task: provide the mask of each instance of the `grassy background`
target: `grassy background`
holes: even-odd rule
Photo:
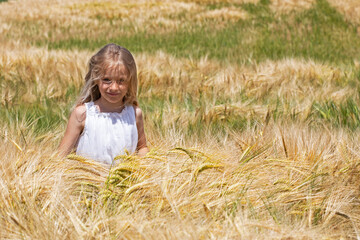
[[[259,62],[266,60],[276,60],[295,57],[320,61],[335,64],[353,64],[354,59],[359,59],[359,39],[356,26],[345,20],[342,14],[330,6],[326,0],[318,0],[311,8],[300,12],[292,12],[285,14],[274,13],[269,7],[270,1],[261,1],[257,3],[232,4],[228,3],[210,4],[206,7],[213,9],[219,9],[225,6],[230,6],[244,10],[250,15],[249,19],[241,20],[235,22],[225,23],[221,29],[214,29],[215,21],[206,22],[200,26],[195,24],[188,27],[181,27],[175,31],[158,34],[144,30],[131,34],[131,29],[123,29],[123,34],[117,34],[114,38],[105,32],[96,38],[85,38],[81,35],[71,35],[65,28],[63,33],[66,37],[60,40],[41,39],[33,43],[39,46],[46,46],[50,49],[86,49],[95,50],[109,42],[120,42],[134,52],[144,52],[153,53],[159,50],[163,50],[177,57],[192,57],[198,59],[205,56],[221,61],[238,63]],[[99,18],[99,24],[110,20]],[[114,29],[124,27],[113,24]],[[33,27],[31,22],[28,27]],[[52,35],[51,31],[47,34]]]
[[[96,20],[100,26],[110,24],[110,28],[104,27],[95,37],[73,30],[91,27],[75,21],[74,26],[60,25],[47,17],[31,19],[26,18],[11,22],[17,27],[23,30],[19,36],[9,30],[3,37],[5,41],[12,41],[17,38],[29,39],[29,44],[40,47],[44,46],[50,50],[84,49],[94,51],[109,42],[114,42],[122,44],[135,53],[142,53],[153,54],[160,50],[179,58],[189,58],[198,60],[204,57],[217,61],[223,66],[227,64],[252,65],[266,61],[296,58],[314,61],[343,69],[349,77],[339,77],[338,82],[345,82],[358,90],[359,75],[360,71],[356,64],[359,58],[359,43],[360,39],[357,32],[357,25],[344,19],[343,15],[334,8],[325,0],[317,0],[309,9],[282,13],[275,12],[270,9],[271,1],[260,1],[256,3],[233,3],[229,2],[207,3],[201,3],[208,11],[229,7],[242,10],[248,14],[247,18],[234,21],[219,22],[215,19],[207,19],[199,23],[182,24],[173,31],[158,32],[150,30],[147,25],[135,31],[135,27],[121,21],[120,17],[95,14],[89,17]],[[353,130],[359,128],[357,94],[339,102],[330,100],[314,101],[310,113],[306,119],[328,123],[335,127],[346,127]],[[39,128],[48,124],[52,127],[59,123],[59,112],[57,108],[53,108],[55,102],[67,103],[68,110],[80,88],[70,87],[64,97],[38,100],[26,108],[39,109],[26,118],[30,117],[35,119],[39,118]],[[288,117],[296,106],[285,107],[282,104],[291,104],[292,100],[276,99],[269,97],[246,96],[246,89],[234,98],[226,96],[217,96],[215,104],[245,101],[267,105],[273,118],[292,119]],[[140,91],[139,99],[147,115],[155,114],[170,101],[164,96],[156,93],[150,96],[142,96]],[[176,95],[171,97],[171,104],[180,106],[185,98],[191,107],[185,111],[193,112],[197,109],[202,109],[210,99],[203,95],[199,100],[199,94],[191,92],[180,96]],[[228,118],[223,119],[221,124],[217,121],[208,123],[216,127],[222,126],[239,129],[244,129],[249,121],[240,116],[231,114]],[[19,105],[16,99],[12,99],[11,108],[6,107],[1,110],[3,116],[8,116],[8,111],[23,112],[12,105]],[[199,129],[198,133],[203,132],[203,124],[201,119],[188,124],[189,129]],[[17,90],[16,96],[20,96],[26,89],[16,85],[11,86]],[[95,7],[99,8],[100,5],[80,5],[77,7],[86,9]],[[186,23],[186,14],[180,12],[177,16]],[[255,116],[250,122],[261,121],[261,117]],[[4,76],[0,76],[0,82],[8,81]],[[60,32],[60,39],[55,37]],[[38,34],[46,31],[46,35]],[[161,123],[155,124],[161,128]]]
[[[0,141],[1,169],[0,188],[0,239],[89,239],[93,238],[198,239],[217,238],[232,239],[256,239],[263,238],[286,239],[322,239],[359,238],[359,147],[360,42],[358,17],[350,10],[359,9],[357,1],[348,0],[345,9],[334,0],[294,1],[289,6],[281,1],[257,0],[241,1],[115,1],[33,1],[0,3]],[[151,151],[146,157],[122,156],[120,165],[110,170],[90,161],[75,157],[61,158],[56,155],[56,149],[63,134],[69,114],[82,86],[88,60],[101,46],[112,41],[126,47],[134,54],[139,70],[138,98],[145,117],[146,134]]]

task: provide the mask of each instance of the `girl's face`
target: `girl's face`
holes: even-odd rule
[[[129,87],[130,82],[130,78],[129,73],[124,65],[120,65],[113,68],[108,68],[105,73],[104,77],[97,83],[101,96],[102,100],[104,100],[109,103],[123,105],[123,99],[127,92]]]

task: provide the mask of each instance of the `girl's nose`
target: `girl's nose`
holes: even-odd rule
[[[119,84],[115,81],[113,81],[110,86],[110,90],[113,90],[114,91],[119,89]]]

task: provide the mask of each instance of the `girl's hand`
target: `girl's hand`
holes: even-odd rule
[[[73,111],[70,116],[64,136],[58,148],[61,156],[65,156],[69,154],[73,149],[80,135],[83,130],[85,125],[86,113],[86,109],[85,105],[81,105],[76,107]]]
[[[149,151],[148,147],[144,147],[140,149],[138,149],[137,155],[141,156],[141,157],[146,155]]]

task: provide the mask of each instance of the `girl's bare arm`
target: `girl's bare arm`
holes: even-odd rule
[[[61,156],[65,156],[71,152],[75,146],[76,143],[85,125],[86,113],[86,107],[83,105],[81,105],[76,107],[73,111],[70,116],[64,136],[59,146],[59,151]]]
[[[142,112],[140,108],[136,106],[135,109],[136,122],[137,126],[138,134],[138,140],[137,149],[138,155],[143,156],[147,153],[149,152],[149,150],[147,146],[143,120]]]

